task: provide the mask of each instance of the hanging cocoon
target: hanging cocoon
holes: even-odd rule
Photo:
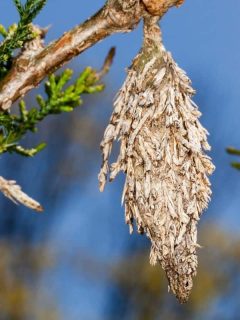
[[[139,233],[145,233],[151,242],[150,262],[154,265],[159,262],[166,273],[171,291],[176,295],[180,302],[186,302],[188,298],[193,285],[193,278],[196,274],[197,264],[197,225],[203,210],[207,208],[211,193],[210,184],[208,177],[213,171],[214,167],[209,156],[205,154],[204,150],[211,150],[207,141],[207,132],[198,120],[201,114],[191,98],[195,92],[191,86],[191,82],[183,70],[179,68],[170,53],[166,51],[162,43],[160,30],[156,19],[146,20],[144,30],[144,46],[133,62],[129,70],[125,81],[116,98],[114,105],[114,110],[107,127],[101,145],[103,160],[102,166],[99,176],[100,190],[103,190],[108,177],[112,181],[121,170],[126,174],[126,178],[123,193],[123,201],[125,205],[125,217],[131,233],[135,222]],[[117,139],[120,143],[120,151],[116,162],[109,166],[109,158],[113,144]]]

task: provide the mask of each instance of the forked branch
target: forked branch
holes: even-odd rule
[[[38,45],[28,46],[16,59],[11,69],[6,76],[0,83],[0,110],[8,110],[14,102],[39,84],[46,76],[54,71],[70,60],[101,40],[114,33],[132,31],[147,11],[151,14],[161,16],[171,7],[180,4],[184,0],[108,0],[102,9],[84,23],[63,34],[59,39],[50,44],[45,47],[40,42]]]

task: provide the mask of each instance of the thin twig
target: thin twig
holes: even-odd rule
[[[100,71],[98,72],[97,76],[99,79],[103,77],[104,75],[108,73],[113,62],[114,57],[116,52],[116,48],[114,47],[112,47],[109,51],[107,56],[106,57],[103,65]]]

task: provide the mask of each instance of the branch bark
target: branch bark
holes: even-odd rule
[[[54,71],[76,56],[95,44],[113,33],[128,32],[133,30],[147,11],[151,14],[160,16],[164,15],[169,8],[183,2],[183,0],[108,0],[103,8],[97,13],[85,22],[62,35],[59,39],[45,47],[38,42],[38,47],[34,46],[23,51],[16,59],[11,69],[7,75],[0,83],[0,110],[4,111],[10,108],[13,103],[39,84],[46,76]]]
[[[167,12],[170,7],[175,6],[179,6],[185,1],[183,0],[142,0],[147,10],[150,14],[154,16],[158,16],[160,18]]]

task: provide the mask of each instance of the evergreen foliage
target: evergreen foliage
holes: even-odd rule
[[[22,100],[19,104],[19,115],[15,114],[3,113],[0,114],[0,122],[1,126],[0,139],[0,153],[11,152],[15,152],[27,156],[33,156],[45,147],[44,142],[35,147],[30,149],[23,148],[19,143],[28,131],[36,132],[38,123],[51,114],[59,114],[65,112],[71,112],[78,106],[82,104],[81,95],[85,93],[95,93],[101,91],[105,87],[101,84],[98,84],[99,77],[95,70],[89,67],[87,67],[79,76],[74,83],[65,88],[65,85],[72,79],[72,70],[66,69],[61,75],[57,76],[53,74],[51,75],[45,85],[45,89],[47,97],[45,100],[40,94],[36,98],[39,107],[28,110],[24,101]]]
[[[15,49],[21,49],[26,41],[33,39],[35,35],[31,28],[31,24],[34,19],[45,5],[47,0],[27,0],[24,5],[20,0],[13,0],[19,15],[19,20],[18,24],[12,24],[7,30],[4,26],[0,25],[0,35],[4,38],[0,46],[0,79],[4,77],[11,66],[14,53]]]
[[[232,155],[239,156],[240,156],[240,150],[236,149],[232,147],[230,147],[226,149],[227,152]],[[236,169],[240,170],[240,162],[234,161],[235,162],[231,162],[232,167]]]
[[[30,149],[26,149],[19,144],[28,131],[36,132],[38,123],[49,115],[72,111],[78,106],[82,104],[81,95],[85,93],[93,93],[101,91],[104,86],[98,83],[100,76],[96,71],[88,67],[82,72],[73,84],[66,86],[72,78],[72,70],[68,69],[64,71],[59,75],[50,75],[48,80],[45,85],[46,99],[39,95],[36,97],[38,108],[27,108],[23,99],[19,104],[19,113],[15,114],[4,112],[0,112],[0,154],[7,152],[15,152],[25,156],[33,156],[45,147],[45,143],[41,143],[37,146]],[[11,67],[15,55],[16,49],[22,49],[27,42],[33,39],[36,35],[33,30],[32,26],[32,22],[45,5],[47,0],[27,0],[23,4],[21,0],[12,0],[19,14],[19,20],[18,24],[13,24],[7,29],[2,25],[0,25],[0,36],[4,39],[0,43],[0,80],[5,76]]]

